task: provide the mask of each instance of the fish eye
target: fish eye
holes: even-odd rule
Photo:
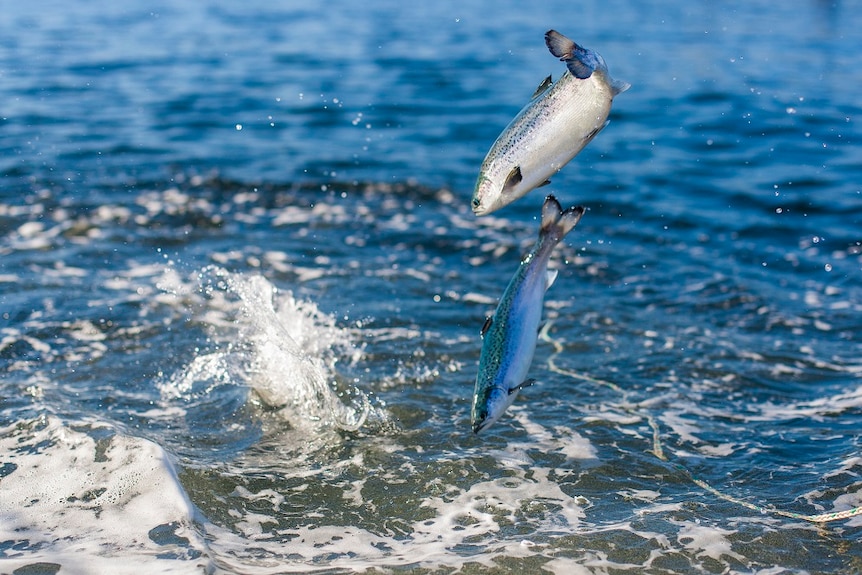
[[[480,203],[480,200],[477,198],[473,198],[472,201],[472,206],[475,208],[479,207]]]

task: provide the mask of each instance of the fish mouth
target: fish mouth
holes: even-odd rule
[[[479,216],[483,216],[488,214],[494,211],[497,207],[492,203],[484,202],[476,198],[471,203],[471,207],[474,215]]]
[[[485,214],[487,210],[484,208],[480,199],[476,197],[474,197],[471,202],[471,206],[472,210],[475,215],[480,216]]]
[[[482,420],[473,423],[472,428],[474,434],[477,434],[487,428],[490,427],[494,420],[490,418],[486,418]]]
[[[488,201],[492,185],[492,180],[482,172],[479,176],[476,183],[471,201],[471,208],[475,215],[480,216],[484,215],[492,211],[491,206]]]

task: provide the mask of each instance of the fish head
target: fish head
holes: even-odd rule
[[[491,162],[482,168],[478,177],[471,203],[471,208],[476,216],[486,215],[509,204],[529,191],[529,187],[524,184],[520,166],[507,167]]]
[[[471,202],[471,208],[476,216],[481,216],[489,214],[502,206],[501,199],[501,184],[493,182],[495,180],[484,173],[480,173],[474,191]]]
[[[477,433],[491,426],[506,410],[512,402],[517,394],[517,389],[510,391],[498,386],[492,386],[483,397],[475,397],[471,417],[471,421],[473,432]]]

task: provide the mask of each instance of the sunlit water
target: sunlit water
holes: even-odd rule
[[[35,3],[9,6],[0,19],[0,365],[0,571],[26,573],[544,572],[549,573],[849,573],[862,571],[861,516],[818,524],[803,517],[862,506],[862,280],[861,13],[853,3],[595,3],[413,5],[379,0],[306,7],[251,1],[240,6]],[[551,27],[602,53],[614,77],[633,85],[615,101],[610,124],[550,185],[490,216],[476,219],[467,206],[478,167],[494,139],[547,75],[564,72],[541,41]],[[492,428],[477,437],[470,432],[469,410],[481,343],[479,329],[535,238],[542,197],[549,192],[589,210],[551,260],[560,275],[549,292],[530,386]]]

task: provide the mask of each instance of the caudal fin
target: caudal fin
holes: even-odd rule
[[[589,78],[596,69],[601,67],[597,54],[590,50],[578,45],[567,37],[554,30],[549,30],[545,35],[545,39],[546,45],[552,55],[565,62],[570,72],[576,77],[580,79],[584,79]]]
[[[589,78],[596,69],[604,72],[608,79],[613,97],[629,89],[631,85],[623,81],[616,81],[610,78],[603,58],[598,53],[579,45],[555,30],[548,30],[545,35],[545,43],[551,54],[565,63],[571,74],[580,79]]]
[[[542,220],[539,234],[542,238],[547,237],[555,243],[559,242],[567,234],[575,227],[586,210],[583,206],[573,206],[563,210],[557,199],[552,195],[548,195],[543,203],[542,212]]]

